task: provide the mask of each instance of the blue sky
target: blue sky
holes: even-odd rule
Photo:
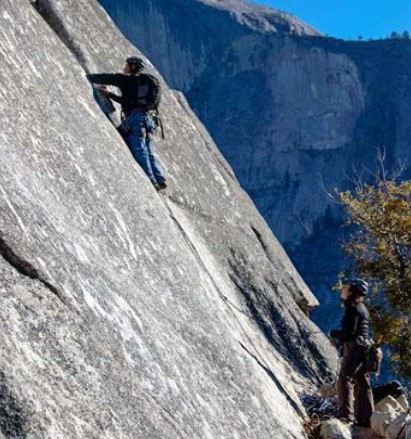
[[[251,0],[255,3],[263,4],[292,13],[315,27],[319,30],[332,36],[344,38],[356,38],[360,35],[366,38],[373,38],[384,37],[393,31],[401,32],[407,29],[411,34],[411,0]]]

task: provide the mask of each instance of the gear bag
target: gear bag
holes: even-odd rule
[[[383,357],[383,353],[381,348],[376,344],[373,341],[367,348],[365,355],[365,367],[367,372],[374,373],[378,375],[380,371],[380,368]]]
[[[139,85],[137,93],[137,105],[147,110],[157,110],[161,99],[161,90],[160,81],[155,76],[148,74],[142,74],[138,76],[139,80]]]
[[[149,74],[143,74],[139,77],[144,76],[144,84],[139,84],[137,100],[138,105],[146,109],[149,113],[154,123],[151,131],[152,133],[158,129],[160,129],[161,135],[163,139],[165,138],[163,125],[161,117],[160,117],[158,108],[161,100],[161,96],[162,92],[160,82],[157,77]]]
[[[406,391],[399,381],[391,381],[378,385],[373,386],[372,390],[374,398],[375,405],[384,399],[389,396],[392,396],[395,400],[401,396],[406,394]]]
[[[356,340],[357,345],[363,346],[365,348],[364,355],[364,366],[367,372],[377,374],[375,375],[379,375],[381,363],[383,358],[383,354],[382,350],[379,345],[375,343],[373,339],[364,337],[359,335]]]

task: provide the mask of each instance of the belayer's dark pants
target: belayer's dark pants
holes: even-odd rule
[[[355,342],[349,342],[344,344],[343,355],[337,384],[338,396],[338,416],[346,419],[350,421],[356,421],[360,424],[364,425],[368,425],[374,408],[373,398],[369,375],[366,371],[364,366],[365,354],[365,348],[359,345]]]

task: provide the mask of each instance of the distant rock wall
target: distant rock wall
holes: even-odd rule
[[[149,0],[141,0],[134,2],[127,0],[101,0],[100,2],[109,12],[117,23],[120,23],[122,32],[133,40],[138,42],[145,52],[152,54],[152,61],[173,87],[186,92],[196,83],[197,79],[208,72],[210,65],[215,73],[225,69],[222,64],[226,62],[226,50],[231,42],[253,33],[276,32],[290,32],[294,34],[320,35],[319,32],[289,14],[277,11],[273,14],[273,9],[254,5],[241,0],[229,1],[198,0],[194,1],[178,0],[157,0],[153,2]]]
[[[263,27],[240,19],[252,7],[256,23],[261,23],[266,15],[266,7],[224,0],[218,2],[159,0],[133,2],[129,0],[99,0],[127,36],[149,55],[172,86],[183,90],[195,112],[204,123],[235,172],[238,179],[291,257],[300,272],[328,311],[316,314],[316,319],[326,329],[338,320],[337,300],[330,295],[330,288],[340,270],[348,264],[341,252],[343,213],[330,194],[352,187],[353,180],[359,177],[366,181],[376,169],[377,148],[385,149],[387,170],[404,165],[404,178],[411,177],[410,159],[411,129],[411,41],[345,41],[322,37],[302,24],[306,31],[296,33],[291,30],[298,19],[284,16],[272,9],[271,15],[286,21],[290,25]]]
[[[120,136],[95,103],[85,72],[119,71],[126,57],[137,52],[120,34],[97,3],[91,0],[39,0],[35,2],[3,0],[0,12],[1,101],[0,250],[0,436],[7,438],[71,439],[258,438],[303,438],[301,423],[304,415],[297,393],[329,376],[334,368],[334,358],[326,339],[306,315],[306,311],[318,304],[246,194],[240,188],[230,168],[182,96],[166,87],[162,108],[166,139],[157,139],[157,152],[167,172],[170,190],[159,196],[134,160]]]

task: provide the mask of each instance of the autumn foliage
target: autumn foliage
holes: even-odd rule
[[[349,213],[350,223],[357,226],[343,249],[353,258],[358,273],[373,285],[371,296],[371,307],[375,341],[388,345],[392,369],[407,378],[411,378],[411,181],[397,182],[393,180],[378,179],[375,184],[358,184],[354,192],[347,191],[340,194],[341,201]]]

